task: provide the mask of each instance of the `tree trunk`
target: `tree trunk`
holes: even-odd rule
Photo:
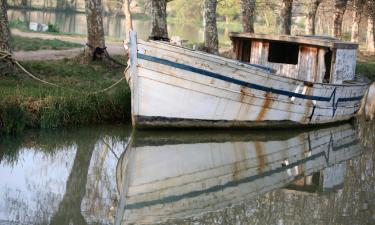
[[[357,42],[358,44],[359,38],[359,25],[361,20],[361,16],[363,8],[364,1],[362,0],[354,0],[353,3],[353,17],[351,35],[351,41],[353,42]]]
[[[167,0],[151,0],[151,5],[152,25],[152,29],[150,37],[150,39],[157,40],[168,40],[167,18],[167,14],[166,10],[167,4]]]
[[[334,17],[333,36],[339,39],[343,38],[342,37],[342,29],[343,17],[346,10],[346,7],[348,0],[335,0],[334,5]]]
[[[205,39],[204,37],[205,50],[209,53],[216,54],[220,53],[218,51],[218,36],[216,18],[217,0],[204,0],[204,11],[205,31]]]
[[[308,5],[308,11],[309,9],[306,19],[306,34],[313,35],[317,34],[316,33],[315,28],[315,20],[317,11],[319,6],[322,1],[323,0],[310,0],[309,4]]]
[[[242,0],[240,1],[241,5],[242,23],[243,31],[246,32],[254,33],[254,24],[256,13],[256,0]]]
[[[94,60],[103,58],[104,53],[105,43],[103,23],[102,16],[102,4],[101,0],[85,0],[85,7],[86,11],[88,43],[87,43],[89,51],[88,50],[89,56],[92,56]]]
[[[132,20],[132,16],[130,10],[130,0],[124,0],[123,4],[123,8],[125,17],[125,37],[128,41],[129,37],[129,33],[132,29],[133,30]]]
[[[11,35],[8,24],[7,11],[7,5],[6,0],[0,0],[0,49],[3,53],[0,54],[1,59],[0,60],[0,77],[3,76],[7,75],[12,74],[15,72],[15,67],[13,63],[12,62],[10,55],[7,54],[11,53],[11,46],[10,41]]]
[[[7,7],[7,5],[6,0],[0,0],[0,50],[5,51],[11,52],[10,41],[11,34],[8,26]]]
[[[370,52],[374,53],[375,51],[375,43],[374,26],[374,17],[370,16],[368,18],[367,36],[367,51]]]
[[[291,33],[292,18],[293,0],[282,0],[282,5],[280,14],[281,26],[281,33],[283,34],[290,35]]]

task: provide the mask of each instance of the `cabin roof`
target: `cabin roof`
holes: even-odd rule
[[[243,33],[231,32],[229,35],[231,39],[234,38],[238,38],[258,40],[276,41],[294,43],[310,45],[317,46],[340,49],[358,49],[358,44],[350,42],[342,41],[332,37],[322,36],[297,36],[283,35],[265,34]]]

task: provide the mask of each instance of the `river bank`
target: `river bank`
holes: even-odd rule
[[[113,122],[122,122],[129,121],[130,111],[130,93],[127,83],[123,81],[107,92],[98,92],[98,91],[110,86],[123,77],[124,66],[115,65],[110,62],[93,62],[87,63],[83,62],[78,58],[43,61],[27,61],[21,62],[26,69],[40,78],[49,82],[60,85],[57,87],[45,84],[29,78],[24,73],[18,72],[11,76],[1,77],[0,82],[0,133],[7,134],[16,134],[21,132],[27,128],[54,128],[87,124],[99,124]],[[124,63],[127,61],[120,56],[115,57]]]

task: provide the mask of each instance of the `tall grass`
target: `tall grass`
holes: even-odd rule
[[[55,128],[71,126],[77,126],[83,124],[99,124],[107,122],[124,122],[129,120],[130,116],[130,91],[128,86],[125,81],[108,92],[96,94],[94,92],[110,85],[123,76],[124,67],[116,67],[103,62],[80,64],[72,60],[62,60],[58,61],[32,62],[23,63],[26,68],[41,78],[61,85],[64,88],[58,88],[42,84],[21,75],[16,76],[4,77],[0,78],[0,133],[11,134],[16,134],[21,132],[26,128]]]

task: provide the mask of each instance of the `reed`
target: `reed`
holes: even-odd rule
[[[125,80],[109,92],[93,94],[97,91],[110,85],[123,76],[124,67],[118,67],[101,62],[85,64],[80,64],[73,60],[59,60],[61,61],[30,62],[24,63],[25,67],[32,72],[42,78],[51,82],[57,83],[63,87],[58,88],[42,84],[21,75],[4,77],[0,80],[0,133],[7,134],[18,134],[26,128],[56,128],[72,126],[77,126],[85,124],[99,124],[111,122],[125,122],[129,120],[130,116],[130,92]]]

